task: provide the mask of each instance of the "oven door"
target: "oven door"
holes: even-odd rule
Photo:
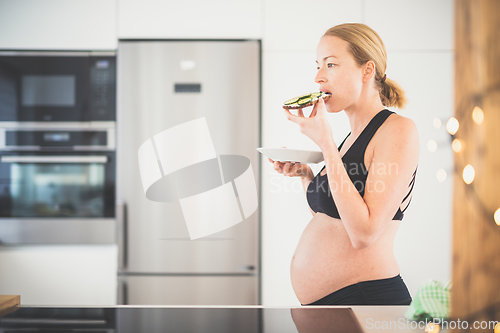
[[[0,121],[110,121],[116,118],[116,57],[113,52],[50,52],[2,51],[0,55]]]
[[[7,152],[0,152],[0,244],[74,244],[115,243],[115,152]]]

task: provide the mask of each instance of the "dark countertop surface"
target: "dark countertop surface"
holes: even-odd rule
[[[142,306],[88,307],[44,307],[22,306],[11,312],[0,316],[0,333],[21,332],[91,332],[95,333],[170,332],[189,333],[193,332],[218,333],[230,332],[255,333],[265,333],[296,332],[300,333],[345,332],[425,332],[425,326],[416,327],[416,322],[407,321],[403,316],[409,306],[357,306],[347,307],[333,306],[286,308],[255,306]]]

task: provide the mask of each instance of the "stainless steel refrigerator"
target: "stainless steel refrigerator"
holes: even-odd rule
[[[191,239],[186,222],[186,213],[176,199],[164,202],[147,199],[139,168],[138,151],[146,141],[165,130],[199,119],[205,120],[220,163],[220,156],[243,156],[250,161],[258,194],[259,190],[259,157],[256,148],[260,146],[260,42],[251,40],[221,41],[187,41],[121,40],[118,47],[117,138],[117,217],[119,236],[118,304],[184,305],[243,305],[260,304],[260,246],[259,209],[231,227],[204,237]],[[174,146],[184,144],[173,140],[170,144]],[[161,190],[170,191],[166,182]]]

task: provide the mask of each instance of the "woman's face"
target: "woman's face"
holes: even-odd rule
[[[314,81],[320,85],[320,91],[332,93],[332,97],[326,102],[326,107],[328,112],[339,112],[348,108],[356,104],[360,96],[363,84],[363,68],[357,64],[349,50],[349,43],[335,36],[324,36],[320,41],[317,48],[317,65],[318,71]]]

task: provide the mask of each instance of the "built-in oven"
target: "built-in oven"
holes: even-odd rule
[[[18,123],[0,122],[0,244],[109,244],[115,242],[115,182],[116,164],[115,141],[115,122],[61,123]]]
[[[25,51],[0,51],[0,121],[58,121],[84,122],[91,121],[114,121],[116,117],[116,52],[95,51],[89,52],[73,51],[57,52],[39,51],[35,52]]]

